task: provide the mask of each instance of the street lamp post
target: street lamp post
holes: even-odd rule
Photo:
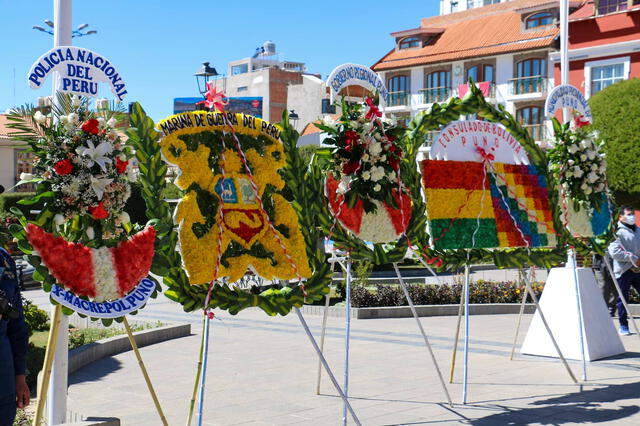
[[[207,91],[207,84],[211,77],[215,77],[219,76],[219,75],[215,68],[210,66],[208,62],[203,62],[203,66],[198,69],[194,75],[196,78],[199,93],[204,96]]]
[[[299,115],[292,109],[289,114],[289,119],[292,123],[295,130],[297,130],[297,124],[299,120]]]
[[[97,30],[83,31],[90,25],[85,23],[78,26],[75,30],[71,30],[71,38],[80,37],[95,34],[97,34]],[[55,24],[50,20],[44,20],[44,22],[50,29],[41,26],[35,25],[32,28],[41,32],[44,32],[53,36],[55,32]]]

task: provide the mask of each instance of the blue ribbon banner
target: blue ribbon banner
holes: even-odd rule
[[[111,301],[99,302],[90,301],[79,297],[56,284],[52,285],[51,297],[60,304],[69,308],[81,314],[94,318],[112,319],[121,317],[143,307],[147,302],[150,296],[154,291],[156,284],[148,278],[143,278],[134,289],[125,296],[119,299]]]
[[[592,115],[591,110],[586,99],[579,89],[571,85],[559,85],[552,90],[548,96],[545,105],[545,114],[550,117],[554,116],[557,111],[565,107],[578,112],[587,120],[591,122],[592,120]]]
[[[32,65],[28,75],[28,81],[31,89],[38,89],[52,72],[58,72],[58,91],[89,97],[96,97],[98,93],[98,83],[102,82],[110,84],[112,93],[122,102],[127,93],[126,84],[113,64],[102,55],[83,48],[72,46],[62,46],[53,48],[44,54]]]
[[[388,95],[388,91],[379,75],[368,67],[357,64],[347,63],[337,67],[332,71],[327,80],[330,87],[331,103],[344,87],[355,85],[363,87],[371,91],[378,91],[382,103],[386,103]]]

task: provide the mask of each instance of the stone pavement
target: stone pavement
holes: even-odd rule
[[[448,386],[455,405],[448,406],[414,319],[353,320],[351,336],[350,400],[363,425],[428,424],[515,425],[528,424],[554,425],[595,423],[640,425],[640,341],[636,335],[622,337],[627,354],[588,364],[588,382],[582,386],[574,385],[557,359],[518,355],[510,362],[509,357],[517,315],[471,316],[469,404],[461,405],[462,352],[458,352],[458,366],[454,383]],[[324,374],[320,394],[315,396],[317,358],[295,315],[272,318],[257,310],[247,310],[234,317],[219,311],[219,319],[212,322],[205,402],[204,425],[336,425],[341,424],[342,402]],[[78,371],[70,378],[69,409],[87,416],[118,416],[124,425],[160,425],[132,351],[114,357],[101,360]],[[138,320],[172,322],[192,322],[195,335],[142,348],[142,354],[170,425],[184,424],[194,379],[201,328],[201,316],[182,313],[179,307],[161,296],[138,315]],[[429,317],[422,320],[444,375],[448,376],[456,317]],[[338,379],[342,384],[344,344],[344,319],[329,317],[326,344],[326,355]],[[321,316],[306,316],[312,330],[319,337]],[[40,304],[46,303],[46,295],[33,290],[25,295]],[[520,341],[524,338],[531,316],[527,315],[523,322]],[[573,371],[579,378],[582,363],[570,361]]]

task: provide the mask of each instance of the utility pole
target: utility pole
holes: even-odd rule
[[[68,316],[62,314],[60,326],[61,331],[58,335],[47,399],[47,419],[49,425],[58,425],[66,422],[68,377]],[[72,45],[72,0],[53,0],[54,34],[54,47]],[[52,105],[59,106],[57,95],[59,84],[59,77],[57,71],[53,77]],[[56,306],[52,305],[52,313]]]

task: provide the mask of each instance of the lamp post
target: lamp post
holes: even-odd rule
[[[299,120],[299,115],[292,109],[289,114],[289,120],[292,122],[294,129],[298,130],[297,129],[297,124]]]
[[[215,68],[210,66],[208,62],[203,62],[203,66],[198,69],[194,75],[196,78],[199,93],[204,96],[207,91],[207,84],[212,77],[218,77],[219,75]]]
[[[90,25],[86,23],[78,26],[75,30],[71,30],[71,37],[73,38],[85,36],[95,34],[97,34],[97,30],[83,31]],[[44,20],[44,22],[50,29],[41,26],[35,25],[32,28],[41,32],[48,33],[46,34],[54,35],[55,28],[55,24],[50,20]]]

